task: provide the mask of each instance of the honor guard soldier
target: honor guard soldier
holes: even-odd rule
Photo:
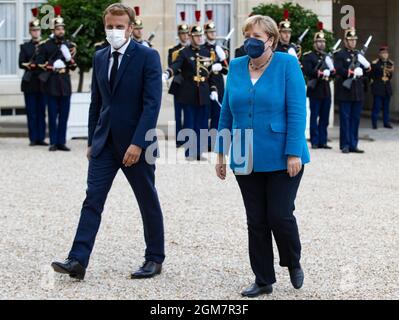
[[[148,47],[152,47],[151,43],[143,39],[143,23],[139,16],[140,16],[140,7],[137,6],[133,8],[135,9],[136,16],[135,20],[133,24],[133,29],[132,36],[133,40],[140,44]]]
[[[41,71],[40,67],[36,64],[36,60],[37,48],[40,42],[41,34],[40,20],[38,19],[39,9],[34,7],[32,10],[33,20],[29,22],[29,31],[31,36],[31,40],[21,45],[19,56],[19,67],[25,71],[22,79],[21,90],[24,94],[27,118],[27,122],[30,144],[30,146],[34,146],[38,145],[43,146],[49,146],[45,141],[46,125],[45,116],[46,110],[46,103],[39,77]]]
[[[393,76],[394,70],[394,62],[389,59],[389,50],[387,46],[382,46],[379,51],[379,58],[372,62],[372,70],[370,76],[372,84],[371,83],[372,92],[374,99],[372,115],[372,125],[373,129],[377,129],[377,124],[379,115],[382,107],[383,109],[383,123],[385,128],[391,129],[393,128],[390,122],[390,115],[389,110],[391,97],[393,93],[391,81]]]
[[[203,160],[201,155],[207,148],[208,141],[201,141],[200,136],[200,130],[208,130],[208,118],[211,99],[218,100],[217,86],[212,82],[211,71],[213,62],[211,58],[210,53],[203,45],[203,29],[199,22],[201,18],[201,11],[196,11],[195,13],[197,24],[190,27],[190,46],[181,50],[175,62],[174,61],[163,75],[163,81],[165,82],[172,77],[181,74],[183,80],[175,96],[178,102],[182,104],[187,111],[185,114],[184,129],[191,129],[187,137],[190,143],[185,145],[187,146],[185,154],[188,160]]]
[[[228,68],[227,55],[223,48],[216,43],[217,36],[216,35],[216,26],[212,19],[213,19],[213,10],[207,10],[206,13],[208,21],[204,26],[204,30],[206,38],[205,47],[209,52],[212,62],[212,67],[210,77],[212,78],[212,82],[217,86],[218,100],[211,100],[210,109],[210,122],[211,136],[208,150],[212,151],[212,141],[215,141],[216,137],[216,129],[217,131],[220,116],[221,102],[222,104],[225,89],[224,78],[223,76],[228,74]]]
[[[66,139],[67,123],[69,115],[72,91],[70,75],[70,71],[75,70],[77,66],[74,57],[76,53],[76,44],[65,39],[65,28],[64,20],[61,16],[61,7],[57,6],[55,9],[55,18],[52,24],[53,33],[51,37],[39,45],[37,58],[37,62],[45,71],[40,75],[40,79],[43,83],[48,105],[49,130],[50,138],[50,151],[71,151],[66,145]]]
[[[325,52],[326,48],[326,43],[325,34],[323,30],[323,23],[319,21],[318,26],[319,32],[316,33],[314,37],[314,51],[310,51],[304,54],[302,62],[304,73],[308,81],[307,84],[307,95],[309,98],[311,115],[310,113],[310,138],[313,149],[331,149],[331,147],[327,145],[328,137],[328,130],[330,110],[332,101],[331,96],[330,81],[334,75],[335,71],[333,62],[331,56]]]
[[[366,83],[366,75],[371,69],[371,65],[364,56],[364,52],[360,52],[356,49],[358,37],[354,28],[350,28],[345,31],[345,49],[338,51],[334,57],[334,62],[336,70],[336,100],[338,101],[340,110],[340,149],[346,154],[351,152],[356,153],[365,153],[358,148],[358,134],[362,109],[365,97]]]
[[[184,143],[178,141],[177,137],[179,133],[183,127],[183,120],[186,116],[185,117],[186,110],[184,110],[183,106],[178,100],[176,96],[179,91],[179,87],[184,80],[181,74],[179,73],[173,77],[173,80],[168,93],[174,96],[174,105],[176,128],[176,146],[179,147]],[[189,25],[185,23],[186,13],[184,12],[180,12],[181,20],[181,24],[179,24],[177,29],[178,33],[179,43],[175,46],[169,49],[168,54],[168,67],[170,67],[177,59],[183,49],[188,46],[190,42],[189,29]]]
[[[279,23],[280,38],[277,47],[275,51],[278,52],[282,52],[287,53],[293,56],[298,57],[297,50],[298,49],[296,45],[292,43],[291,42],[292,31],[291,27],[291,23],[289,20],[289,12],[288,10],[284,10],[284,20]]]

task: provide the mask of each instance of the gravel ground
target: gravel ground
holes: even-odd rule
[[[85,141],[75,140],[70,143],[72,153],[50,153],[44,148],[28,148],[25,139],[0,139],[0,271],[0,299],[241,299],[239,292],[253,281],[247,250],[246,220],[241,197],[234,176],[230,173],[226,182],[216,179],[212,164],[157,164],[157,186],[165,217],[167,257],[162,275],[150,280],[129,280],[129,272],[141,265],[144,246],[141,218],[134,197],[123,175],[118,173],[106,205],[102,224],[85,281],[78,282],[52,272],[50,264],[53,259],[63,259],[69,250],[77,225],[81,204],[85,196],[87,164],[85,157]],[[344,155],[338,152],[338,140],[332,141],[333,151],[312,151],[312,163],[307,166],[297,201],[297,215],[303,247],[302,262],[306,277],[304,288],[298,292],[291,287],[287,270],[276,266],[278,281],[273,295],[260,299],[399,299],[399,143],[399,130],[379,130],[375,133],[363,128],[362,134],[370,134],[377,141],[371,142],[362,141],[360,146],[368,152],[364,155]],[[174,153],[171,142],[165,146],[170,154]],[[178,159],[184,157],[179,150]]]

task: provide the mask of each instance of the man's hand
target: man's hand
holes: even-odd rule
[[[302,169],[302,163],[301,158],[293,156],[289,156],[287,162],[287,171],[290,177],[292,178],[298,175],[299,173]]]
[[[140,158],[142,152],[142,148],[138,146],[134,145],[130,145],[125,154],[123,161],[123,165],[125,165],[125,167],[130,167],[138,162]]]
[[[86,155],[88,160],[92,159],[91,158],[91,146],[87,148],[87,152]]]

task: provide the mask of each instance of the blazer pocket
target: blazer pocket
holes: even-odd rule
[[[270,126],[272,131],[278,133],[287,133],[287,127],[285,123],[271,123]]]

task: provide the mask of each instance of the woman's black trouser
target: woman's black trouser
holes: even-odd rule
[[[252,269],[256,277],[256,283],[259,285],[268,285],[276,282],[274,267],[274,261],[272,239],[272,233],[278,248],[281,267],[295,268],[300,267],[300,262],[301,246],[297,223],[293,213],[295,209],[294,203],[304,170],[303,167],[301,171],[296,177],[290,178],[286,170],[273,172],[254,172],[249,175],[235,175],[240,187],[246,210],[248,227],[249,241],[249,254]]]

